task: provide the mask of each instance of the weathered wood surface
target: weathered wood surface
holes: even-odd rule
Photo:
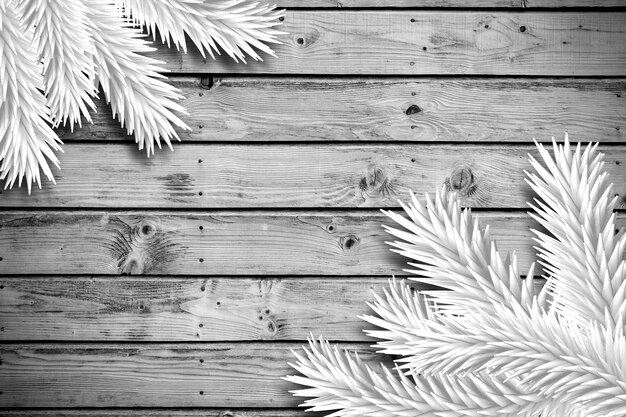
[[[327,414],[319,413],[305,412],[303,408],[297,409],[291,408],[255,409],[233,409],[229,408],[225,409],[206,408],[190,409],[188,408],[178,409],[82,409],[6,409],[1,411],[3,416],[10,417],[321,417]]]
[[[197,341],[304,340],[311,334],[345,342],[373,341],[363,331],[373,327],[358,317],[373,313],[366,303],[374,301],[373,291],[381,295],[388,286],[388,277],[375,277],[225,278],[155,277],[146,278],[130,277],[0,277],[0,340],[7,341],[141,341],[164,342]],[[413,289],[425,289],[425,285],[412,281],[406,283]],[[543,280],[537,279],[538,286],[543,285]]]
[[[535,147],[528,145],[439,145],[412,144],[272,145],[211,145],[191,144],[180,146],[173,152],[165,149],[149,159],[132,144],[69,144],[60,156],[62,168],[57,175],[57,184],[45,183],[45,190],[28,195],[25,187],[3,192],[0,206],[15,207],[30,205],[41,207],[218,208],[373,207],[398,207],[397,199],[407,200],[409,189],[416,193],[433,192],[436,187],[447,186],[460,192],[464,205],[472,207],[525,208],[534,195],[525,181],[524,169],[531,169],[527,154],[537,155]],[[607,168],[615,185],[615,193],[622,196],[619,207],[626,208],[626,146],[612,146],[604,149]]]
[[[170,80],[186,98],[182,103],[190,114],[181,118],[194,130],[179,132],[183,142],[198,141],[222,142],[335,141],[380,141],[515,142],[548,141],[568,130],[574,139],[584,141],[622,142],[626,140],[626,81],[622,79],[515,79],[493,78],[486,79],[328,78],[279,78],[271,77],[221,78],[173,76]],[[99,101],[93,124],[86,124],[72,133],[69,129],[58,129],[62,141],[134,141],[111,116],[110,107]]]
[[[385,242],[391,238],[383,230],[380,223],[392,223],[378,211],[337,211],[234,212],[99,212],[13,211],[0,213],[0,274],[115,274],[222,275],[319,275],[366,276],[399,274],[405,265],[405,259],[391,252]],[[525,213],[478,213],[484,224],[490,224],[493,237],[497,240],[500,251],[517,250],[523,271],[534,257],[530,228],[536,226]],[[626,218],[619,216],[618,228],[624,227]]]
[[[294,359],[290,349],[300,349],[302,343],[240,344],[218,343],[214,344],[120,345],[38,345],[34,346],[0,345],[0,357],[2,361],[0,407],[91,407],[95,405],[117,407],[295,407],[302,401],[292,396],[288,390],[298,387],[281,379],[286,375],[296,373],[287,364]],[[372,348],[362,344],[341,345],[357,352],[363,360],[375,366],[386,358],[382,355],[372,355]]]
[[[127,277],[0,277],[0,340],[111,341],[225,341],[266,340],[305,340],[311,333],[342,341],[369,341],[363,330],[370,327],[357,316],[372,313],[365,303],[374,299],[370,290],[380,292],[388,286],[386,277],[330,278],[324,277],[300,278],[201,278],[171,277],[131,278]],[[419,283],[411,282],[410,286],[419,287]]]
[[[271,3],[281,7],[295,8],[299,7],[316,8],[353,8],[368,7],[395,8],[510,8],[561,8],[580,7],[591,8],[620,7],[624,6],[623,0],[503,0],[278,0]]]
[[[187,54],[162,46],[153,55],[166,62],[165,68],[175,72],[210,73],[337,74],[393,74],[420,75],[439,74],[545,75],[582,76],[587,75],[626,76],[626,12],[564,12],[560,13],[540,12],[464,12],[398,11],[287,11],[283,29],[289,34],[279,37],[283,44],[276,46],[277,58],[266,56],[263,62],[248,62],[248,66],[238,64],[228,57],[221,57],[214,61],[209,57],[205,59],[193,49]]]

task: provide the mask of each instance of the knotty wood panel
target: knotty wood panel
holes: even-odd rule
[[[182,119],[194,130],[179,132],[182,141],[257,141],[261,142],[294,141],[302,142],[315,141],[440,141],[531,142],[533,137],[543,142],[568,130],[574,140],[586,141],[623,142],[626,138],[626,82],[622,79],[439,79],[435,78],[415,79],[400,78],[384,79],[362,78],[271,78],[256,77],[215,79],[174,76],[170,80],[186,98],[182,103],[190,113]],[[98,112],[93,114],[94,122],[72,132],[59,128],[58,133],[64,142],[79,140],[124,141],[134,142],[111,116],[111,108],[98,101]]]
[[[433,8],[453,8],[457,7],[470,8],[553,8],[586,7],[600,8],[609,7],[624,7],[623,0],[608,0],[604,1],[600,0],[277,0],[271,4],[276,4],[280,7],[311,7],[324,8],[377,7],[392,8],[396,7]]]
[[[372,277],[228,278],[153,277],[149,278],[103,277],[0,277],[0,340],[57,341],[147,341],[160,342],[201,341],[304,340],[311,334],[342,341],[373,341],[363,331],[373,327],[362,320],[358,316],[373,313],[366,303],[374,301],[372,290],[380,294],[389,286],[387,277]],[[409,285],[414,289],[427,288],[422,284],[409,280]],[[538,286],[543,285],[543,280],[537,280]]]
[[[239,275],[383,275],[399,274],[406,260],[391,252],[384,242],[390,238],[382,229],[381,223],[391,224],[385,216],[375,211],[339,212],[214,212],[210,213],[142,212],[42,212],[13,211],[0,213],[0,274],[112,274]],[[527,215],[519,213],[479,213],[484,223],[490,223],[493,237],[498,240],[500,251],[517,249],[523,271],[534,258],[529,228],[535,226]],[[618,227],[625,224],[622,216]]]
[[[496,12],[365,11],[288,11],[284,21],[284,30],[289,34],[281,37],[283,44],[276,46],[277,58],[267,56],[264,62],[249,62],[247,66],[238,64],[228,57],[221,57],[214,61],[209,57],[205,59],[195,50],[185,54],[162,46],[153,54],[158,58],[167,61],[166,68],[175,72],[212,73],[339,74],[439,74],[548,75],[626,75],[626,13],[534,12],[520,13]]]
[[[527,208],[526,202],[534,196],[525,179],[524,169],[531,169],[527,154],[537,154],[534,146],[460,145],[355,145],[207,145],[191,144],[179,147],[173,152],[164,150],[147,160],[142,152],[134,150],[135,143],[123,144],[69,144],[60,156],[62,167],[57,176],[57,184],[46,183],[44,191],[35,191],[29,196],[25,188],[6,191],[0,200],[0,206],[20,206],[24,205],[74,207],[183,207],[187,208],[326,207],[398,207],[397,199],[407,199],[409,188],[417,193],[430,192],[445,185],[461,193],[465,205],[473,207]],[[606,166],[618,195],[626,196],[626,149],[623,145],[602,149],[606,154]],[[619,207],[626,207],[626,199],[622,199]]]
[[[371,289],[381,292],[388,285],[386,277],[332,278],[187,278],[157,277],[148,279],[117,277],[13,277],[0,277],[0,340],[181,341],[280,340],[304,340],[312,333],[336,340],[353,341],[369,341],[362,329],[372,328],[356,316],[372,313],[365,303],[373,300]],[[411,282],[412,286],[419,287],[419,283]]]
[[[3,415],[9,417],[321,417],[325,414],[319,413],[304,412],[304,409],[290,409],[286,408],[276,409],[212,409],[208,408],[194,409],[185,408],[183,409],[143,409],[55,409],[51,410],[41,409],[8,409],[2,411]]]
[[[299,349],[301,344],[272,343],[258,344],[231,344],[217,343],[202,345],[197,344],[137,345],[37,345],[33,346],[5,345],[0,346],[0,357],[2,361],[0,407],[82,407],[106,404],[110,407],[295,407],[302,401],[287,392],[297,386],[281,379],[284,375],[296,373],[287,364],[294,359],[289,349]],[[357,351],[363,360],[373,365],[380,362],[385,356],[371,354],[372,349],[362,344],[341,345]]]

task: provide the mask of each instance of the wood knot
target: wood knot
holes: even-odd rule
[[[320,35],[318,31],[316,30],[312,30],[312,31],[306,34],[299,34],[295,36],[295,42],[298,46],[306,48],[316,42]]]
[[[421,112],[422,110],[420,107],[414,104],[410,106],[409,106],[405,112],[405,114],[410,116],[411,115],[416,114]]]
[[[457,192],[464,197],[468,197],[472,195],[476,192],[477,186],[473,172],[470,168],[465,167],[456,169],[452,172],[451,176],[444,181],[444,186],[449,190]]]
[[[357,236],[353,235],[348,235],[340,238],[340,245],[343,250],[348,251],[354,249],[359,244],[360,240]]]
[[[394,181],[389,178],[385,170],[379,166],[371,164],[365,174],[361,176],[359,183],[359,188],[363,194],[364,194],[368,197],[387,197],[396,193]]]

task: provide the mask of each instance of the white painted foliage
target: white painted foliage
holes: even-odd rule
[[[462,416],[585,417],[626,416],[626,344],[624,318],[626,311],[626,233],[616,233],[614,208],[617,201],[595,145],[571,148],[567,135],[564,145],[553,144],[553,158],[543,145],[536,143],[541,160],[529,157],[535,173],[528,174],[528,181],[537,195],[531,215],[545,230],[534,230],[540,262],[546,272],[547,283],[540,292],[534,289],[534,264],[521,280],[514,253],[503,261],[487,231],[482,229],[468,209],[462,210],[457,195],[442,189],[422,202],[411,193],[411,204],[402,204],[407,217],[385,211],[402,229],[386,227],[387,231],[400,240],[391,243],[393,250],[411,259],[411,280],[435,286],[440,289],[413,293],[404,282],[394,281],[370,306],[377,315],[362,318],[379,328],[366,333],[380,341],[375,345],[382,354],[397,355],[395,372],[384,367],[371,369],[350,352],[341,352],[322,339],[310,341],[310,348],[296,354],[297,362],[292,366],[302,374],[285,378],[308,388],[293,391],[296,396],[311,397],[302,404],[316,411],[334,411],[333,416],[419,416],[458,417]]]
[[[170,147],[173,139],[180,140],[176,131],[191,129],[177,116],[186,112],[179,102],[182,97],[179,90],[165,82],[163,63],[144,54],[155,49],[143,33],[143,27],[156,37],[157,29],[162,43],[175,46],[187,53],[186,34],[204,55],[207,51],[212,56],[223,51],[235,60],[245,61],[245,55],[261,60],[258,51],[274,55],[268,44],[277,42],[279,19],[284,12],[251,0],[0,0],[0,179],[5,179],[5,188],[21,185],[24,178],[30,194],[32,182],[41,186],[40,169],[49,180],[55,181],[47,161],[59,167],[54,151],[60,151],[61,141],[52,128],[62,125],[81,125],[83,120],[92,122],[90,112],[95,111],[94,99],[98,96],[98,86],[102,87],[106,101],[111,105],[113,115],[149,156],[164,142]]]

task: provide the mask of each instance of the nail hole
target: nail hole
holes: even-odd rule
[[[202,163],[203,161],[204,160],[200,159],[199,158],[198,163]]]
[[[200,196],[204,195],[203,194],[203,192],[201,191],[197,194]]]
[[[490,28],[489,27],[489,25],[487,24],[483,27],[486,29]]]
[[[203,225],[199,226],[199,230],[203,231],[201,230],[203,230],[203,226],[201,226]]]
[[[523,32],[522,33],[526,31],[528,29],[524,26],[521,26],[519,30],[521,31],[519,32]]]
[[[204,395],[204,391],[200,391],[199,393],[200,395]]]
[[[410,21],[411,22],[413,23],[417,21],[413,18],[411,18]]]
[[[201,363],[204,363],[204,359],[199,359],[200,364]]]
[[[297,42],[299,45],[303,45],[304,43],[304,38],[300,37],[301,38],[297,38]]]
[[[413,163],[416,161],[415,158],[412,158],[411,161]]]
[[[427,51],[427,47],[425,45],[422,49],[423,51]]]
[[[202,263],[204,262],[204,259],[203,258],[199,258],[199,262]]]
[[[203,326],[202,322],[201,324],[200,322],[199,327],[202,328]]]
[[[279,21],[282,21],[280,22],[284,21],[285,17],[284,19],[284,16],[280,16],[282,17],[279,17]]]
[[[218,300],[216,304],[218,305],[216,306],[221,306],[221,302],[219,301]]]

